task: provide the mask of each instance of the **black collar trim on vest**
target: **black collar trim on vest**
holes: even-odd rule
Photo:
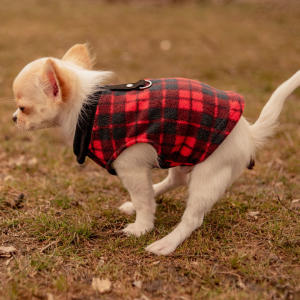
[[[77,162],[82,165],[85,161],[85,157],[87,156],[88,148],[90,142],[91,136],[95,115],[99,100],[102,91],[101,90],[88,97],[88,101],[84,104],[81,110],[79,118],[77,124],[73,144],[73,151],[76,156]]]
[[[92,130],[96,111],[100,96],[101,96],[101,90],[88,97],[88,101],[84,104],[81,110],[79,118],[77,124],[73,144],[73,151],[79,164],[83,164],[85,161],[85,157],[87,156],[89,143],[90,143]],[[141,80],[137,81],[139,82],[133,83],[124,84],[116,85],[109,85],[101,86],[100,89],[119,90],[130,90],[142,88],[147,88],[151,86],[145,84],[150,81]]]

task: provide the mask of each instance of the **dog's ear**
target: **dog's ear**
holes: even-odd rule
[[[62,70],[58,67],[54,60],[50,59],[48,59],[45,63],[43,71],[44,83],[44,91],[45,93],[51,101],[57,104],[64,101],[66,99],[66,95],[67,87],[66,80],[63,78],[65,77]]]
[[[84,69],[91,70],[93,66],[94,62],[94,58],[92,57],[91,57],[87,44],[77,44],[69,49],[63,57],[62,60],[64,61],[68,61],[73,63],[84,68]]]

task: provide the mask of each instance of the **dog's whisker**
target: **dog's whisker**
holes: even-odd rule
[[[3,98],[2,99],[1,97],[0,102],[4,100],[13,100],[11,98],[5,97]]]
[[[12,103],[12,101],[8,99],[2,99],[4,100],[0,100],[0,104]]]
[[[15,100],[12,98],[8,97],[4,97],[0,99],[0,103],[5,102],[3,101],[8,101],[12,102]]]

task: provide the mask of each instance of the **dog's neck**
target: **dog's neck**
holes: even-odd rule
[[[112,76],[111,72],[96,71],[80,70],[73,70],[78,80],[78,84],[73,87],[72,95],[62,109],[58,116],[57,123],[61,128],[64,136],[67,142],[72,142],[74,138],[77,123],[80,116],[84,112],[82,111],[83,105],[89,101],[89,96],[96,92],[103,83]]]

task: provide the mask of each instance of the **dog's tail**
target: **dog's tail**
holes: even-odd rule
[[[261,147],[266,141],[275,131],[275,129],[278,124],[278,118],[283,108],[283,105],[286,99],[300,84],[300,71],[295,74],[288,80],[279,86],[273,94],[263,109],[258,119],[250,128],[251,135],[254,141],[256,147]]]

